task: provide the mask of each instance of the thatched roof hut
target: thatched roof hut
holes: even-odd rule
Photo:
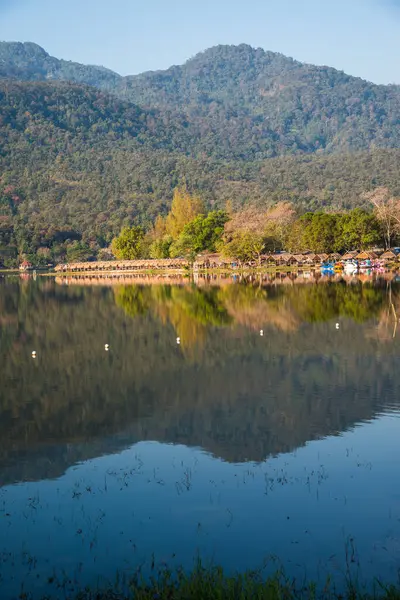
[[[358,254],[357,254],[355,258],[358,260],[372,260],[377,258],[377,256],[374,252],[368,251],[363,251]]]
[[[303,254],[295,254],[294,257],[299,265],[304,263],[305,262],[307,257]]]
[[[380,257],[382,260],[389,261],[393,261],[397,260],[398,256],[395,252],[391,250],[387,250],[387,251],[383,253]]]
[[[344,260],[350,260],[355,259],[357,255],[360,252],[356,251],[350,251],[346,253],[345,253],[342,258]]]
[[[189,260],[177,258],[175,259],[166,259],[154,260],[150,259],[142,260],[112,261],[87,262],[63,264],[58,265],[55,269],[56,272],[74,272],[125,271],[148,270],[182,269],[189,266]]]
[[[277,256],[279,255],[271,254],[261,255],[261,263],[264,264],[276,264]]]
[[[223,268],[231,265],[237,262],[234,259],[226,258],[221,255],[217,253],[210,253],[208,254],[199,254],[196,258],[194,265],[194,269],[205,268]]]
[[[279,265],[284,265],[286,266],[298,264],[298,261],[294,255],[290,253],[282,252],[284,253],[277,254],[276,257],[276,264]]]

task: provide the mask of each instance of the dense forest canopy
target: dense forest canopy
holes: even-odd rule
[[[71,256],[97,256],[125,226],[140,225],[148,230],[159,214],[166,216],[176,187],[184,183],[192,193],[198,193],[209,210],[223,209],[228,201],[235,208],[250,204],[265,209],[278,202],[293,202],[297,211],[338,210],[367,206],[365,193],[383,185],[394,195],[400,195],[400,86],[378,86],[327,67],[305,65],[284,56],[248,46],[217,46],[197,55],[182,66],[126,78],[101,67],[87,66],[53,58],[34,43],[0,43],[0,263],[16,265],[22,256],[41,253],[43,259],[64,260],[69,248]]]

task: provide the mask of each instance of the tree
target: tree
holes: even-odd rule
[[[393,198],[388,189],[384,187],[380,187],[371,192],[364,197],[371,202],[374,207],[374,212],[377,219],[381,223],[384,235],[385,245],[388,250],[391,246],[392,241],[400,232],[400,199]]]
[[[149,248],[149,257],[153,259],[165,259],[170,257],[170,250],[173,240],[171,236],[165,236],[165,237],[154,240],[151,244]]]
[[[90,260],[94,260],[94,252],[90,249],[88,245],[80,241],[76,241],[67,246],[66,254],[67,262],[71,263],[74,262],[84,262]]]
[[[185,226],[181,234],[171,249],[171,256],[178,256],[182,254],[194,256],[202,251],[215,252],[217,244],[220,240],[224,231],[224,225],[228,220],[228,216],[225,211],[220,210],[211,212],[206,215],[199,215]]]
[[[255,260],[261,261],[261,256],[265,249],[265,238],[264,236],[245,231],[236,231],[233,235],[230,241],[223,243],[220,248],[221,251],[224,256],[235,259],[242,263]]]
[[[143,250],[144,230],[138,226],[130,228],[127,227],[123,228],[119,236],[113,239],[111,246],[112,251],[116,258],[122,260],[133,260],[141,257]]]
[[[358,208],[341,215],[340,224],[341,250],[365,249],[374,245],[382,241],[382,233],[380,224],[374,214],[370,214],[364,210]]]
[[[203,203],[199,197],[190,194],[185,187],[175,188],[172,202],[171,209],[166,219],[165,226],[165,232],[175,239],[177,239],[183,230],[186,224],[193,220],[196,216],[204,213],[204,207]]]
[[[317,253],[328,253],[333,252],[336,248],[338,233],[337,227],[338,219],[337,215],[319,212],[317,213],[307,213],[299,219],[304,225],[304,230],[302,240],[305,249],[307,249]]]

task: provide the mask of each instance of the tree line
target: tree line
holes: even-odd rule
[[[307,251],[318,253],[342,253],[354,249],[363,250],[376,246],[389,248],[400,239],[400,199],[392,197],[386,188],[379,188],[365,198],[371,203],[371,209],[356,208],[346,212],[307,212],[299,216],[292,204],[280,202],[265,212],[252,206],[235,212],[228,202],[224,210],[207,211],[199,196],[190,194],[186,188],[180,187],[175,190],[170,211],[166,217],[158,216],[153,226],[146,231],[140,226],[126,227],[112,241],[110,253],[118,259],[128,260],[143,258],[160,259],[164,258],[185,257],[192,259],[201,252],[218,252],[227,257],[243,262],[258,260],[263,254],[285,250],[295,253]]]

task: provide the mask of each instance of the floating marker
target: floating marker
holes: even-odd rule
[[[105,351],[109,351],[109,344],[105,344]]]
[[[37,353],[35,352],[37,351],[32,351],[32,357],[35,358],[36,358]]]
[[[339,323],[336,323],[336,328],[338,331],[340,327]]]
[[[181,341],[180,337],[177,337],[176,341],[178,345],[182,342]]]
[[[260,330],[260,336],[263,337],[264,335],[264,331],[262,330]]]

